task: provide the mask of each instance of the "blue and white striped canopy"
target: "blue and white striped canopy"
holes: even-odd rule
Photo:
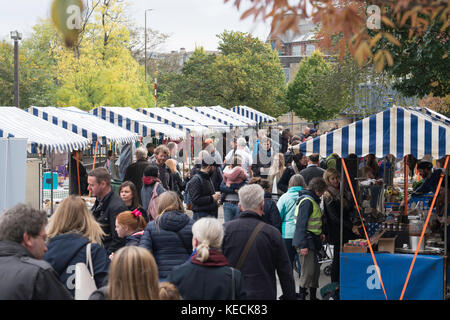
[[[97,141],[102,145],[106,145],[112,142],[129,143],[140,139],[139,135],[121,128],[75,107],[62,108],[54,107],[36,107],[34,106],[27,109],[28,112],[38,117],[48,121],[60,127],[67,129],[88,139],[93,143]]]
[[[258,123],[256,121],[240,115],[228,109],[224,108],[220,106],[212,106],[210,108],[218,112],[218,113],[226,115],[232,118],[236,119],[249,125],[250,126],[254,126]]]
[[[442,122],[447,125],[450,125],[450,118],[447,117],[435,111],[428,108],[415,107],[411,107],[408,109],[418,112],[420,112],[431,118],[433,120],[439,121]]]
[[[162,139],[166,137],[174,140],[183,139],[185,136],[184,132],[169,125],[163,123],[155,119],[153,119],[129,107],[104,107],[103,106],[91,110],[90,113],[127,130],[137,133],[141,136],[144,137],[148,136],[155,137]]]
[[[30,114],[25,111],[15,107],[0,107],[0,137],[9,137],[24,138],[28,139],[27,143],[28,147],[28,152],[33,153],[44,152],[42,153],[53,152],[60,153],[67,152],[71,152],[75,150],[83,150],[91,143],[88,139],[74,133]]]
[[[168,111],[162,108],[138,108],[137,111],[141,112],[150,118],[155,119],[180,130],[184,130],[188,133],[195,135],[205,135],[210,133],[210,129],[192,120],[187,119],[174,113]]]
[[[420,113],[414,113],[404,108],[395,106],[389,109],[328,133],[302,143],[293,147],[294,152],[309,155],[313,153],[318,153],[325,158],[333,152],[344,158],[353,153],[360,157],[373,153],[378,159],[392,153],[398,159],[410,154],[420,160],[426,155],[430,155],[436,160],[450,154],[450,127],[438,122],[429,119]]]
[[[163,108],[168,111],[176,114],[185,118],[185,119],[192,120],[205,126],[215,131],[224,132],[229,132],[230,130],[229,125],[225,125],[218,121],[208,117],[207,116],[193,110],[188,107],[172,107],[168,108]]]
[[[236,106],[231,109],[231,110],[236,113],[240,115],[256,121],[257,123],[266,122],[270,123],[272,122],[276,122],[276,119],[266,114],[249,107],[245,106]]]
[[[214,110],[212,107],[191,107],[191,109],[195,111],[205,115],[219,122],[229,126],[232,127],[248,127],[248,124],[236,119],[226,115]]]

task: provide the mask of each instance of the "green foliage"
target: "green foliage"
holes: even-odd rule
[[[319,51],[315,51],[308,58],[301,61],[293,82],[288,85],[287,92],[287,99],[290,109],[295,112],[296,115],[305,119],[316,122],[322,120],[330,119],[339,111],[338,108],[330,108],[328,105],[324,104],[326,102],[323,95],[323,90],[321,90],[322,94],[317,93],[317,89],[321,87],[320,81],[330,75],[330,65],[324,61],[323,56]]]
[[[162,94],[161,100],[167,105],[202,105],[206,106],[219,105],[229,108],[238,105],[245,105],[275,116],[279,115],[287,111],[284,101],[285,88],[283,71],[276,52],[268,45],[246,33],[226,31],[218,36],[220,42],[218,47],[220,54],[208,54],[201,48],[197,49],[185,64],[180,74],[165,75],[160,79]]]
[[[395,45],[387,39],[381,38],[372,51],[381,50],[388,50],[392,56],[392,64],[385,67],[385,70],[394,77],[394,83],[393,88],[399,91],[406,96],[416,96],[421,97],[431,94],[436,97],[443,97],[450,94],[450,85],[449,33],[449,27],[442,29],[444,23],[439,19],[432,20],[420,13],[419,18],[431,21],[430,26],[421,33],[418,32],[410,37],[411,25],[409,20],[400,28],[392,28],[382,23],[382,31],[391,33],[398,41],[400,45]],[[393,22],[397,23],[395,17],[392,17]]]
[[[28,38],[20,42],[19,52],[20,74],[20,103],[22,108],[27,108],[32,105],[43,106],[76,106],[85,110],[102,105],[117,106],[145,107],[154,106],[153,87],[146,84],[144,78],[144,67],[133,57],[132,50],[133,45],[137,45],[135,39],[130,39],[130,26],[123,16],[123,2],[116,0],[98,2],[94,8],[90,20],[86,22],[82,36],[82,40],[72,49],[65,48],[59,35],[52,23],[48,20],[42,21],[33,27],[33,34]],[[9,42],[3,41],[0,45],[0,105],[13,105],[14,93],[13,85],[14,81],[13,47]]]

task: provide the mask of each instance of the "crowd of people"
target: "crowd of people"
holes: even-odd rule
[[[136,149],[136,161],[126,168],[124,179],[117,193],[111,186],[112,179],[118,175],[114,164],[115,156],[110,152],[105,167],[98,167],[89,172],[78,169],[86,181],[79,185],[97,199],[89,212],[82,197],[73,194],[63,200],[49,220],[44,212],[21,204],[10,209],[0,216],[0,273],[5,281],[0,284],[0,299],[73,299],[75,290],[75,264],[86,261],[86,246],[90,243],[94,277],[97,289],[89,298],[95,300],[138,299],[203,299],[207,300],[232,299],[277,299],[294,300],[317,299],[320,270],[318,255],[325,240],[334,246],[334,251],[331,269],[331,281],[339,284],[340,196],[340,158],[334,154],[321,161],[318,154],[305,155],[293,152],[291,148],[317,133],[309,128],[296,137],[288,129],[284,130],[277,148],[272,147],[276,142],[263,130],[258,130],[256,142],[250,145],[244,136],[235,136],[230,143],[232,149],[223,158],[212,139],[206,139],[189,173],[182,172],[176,157],[177,145],[173,142],[155,147],[152,143]],[[343,236],[345,241],[361,237],[360,227],[354,218],[355,206],[346,189],[344,196]],[[378,178],[377,162],[368,156],[364,169],[369,178]],[[300,287],[296,290],[294,276],[296,266],[300,275]],[[277,298],[277,276],[283,294]],[[219,206],[223,206],[223,222],[218,218]]]

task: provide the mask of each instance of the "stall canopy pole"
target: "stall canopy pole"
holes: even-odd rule
[[[366,239],[367,239],[370,252],[381,284],[385,297],[386,300],[388,300],[387,296],[382,279],[379,267],[378,266],[376,259],[374,255],[370,239],[368,236],[360,210],[353,188],[344,159],[342,157],[341,159],[342,163],[347,179],[357,210],[358,213],[362,224]]]
[[[407,215],[408,201],[408,160],[408,159],[409,156],[407,154],[404,158],[404,213],[405,217]]]
[[[340,191],[340,251],[338,252],[342,252],[343,244],[343,204],[344,184],[344,168],[345,167],[341,166],[341,172]]]
[[[97,153],[98,139],[96,142],[94,154],[94,158],[92,170],[96,169],[95,168],[96,159]],[[89,190],[89,198],[91,195],[91,190]]]
[[[434,207],[436,200],[438,194],[443,180],[444,174],[444,173],[442,173],[435,193],[430,207],[428,211],[427,219],[426,219],[419,241],[413,258],[408,274],[399,300],[403,300],[404,294],[409,281],[410,276],[415,263],[416,258],[422,242],[424,234],[426,230],[431,214],[432,211]],[[445,172],[447,167],[448,161],[450,156],[448,155],[447,154],[444,168],[444,172]]]
[[[78,191],[80,197],[81,195],[80,178],[79,167],[79,155],[77,150],[76,152],[77,168],[77,175],[78,187]]]
[[[444,264],[444,298],[445,298],[447,290],[447,271],[446,273],[447,267],[447,236],[448,236],[447,232],[447,228],[448,220],[447,222],[448,198],[448,172],[449,171],[445,170],[445,194],[444,215],[444,257],[445,255]]]
[[[52,216],[53,214],[54,207],[53,204],[54,199],[53,190],[54,186],[53,179],[53,165],[54,151],[50,151],[51,161],[50,165],[51,169],[51,176],[50,174],[51,180],[51,211],[50,211]]]

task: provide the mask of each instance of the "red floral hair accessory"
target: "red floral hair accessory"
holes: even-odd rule
[[[142,213],[137,209],[136,209],[132,211],[132,214],[137,218],[140,216],[142,216]]]

